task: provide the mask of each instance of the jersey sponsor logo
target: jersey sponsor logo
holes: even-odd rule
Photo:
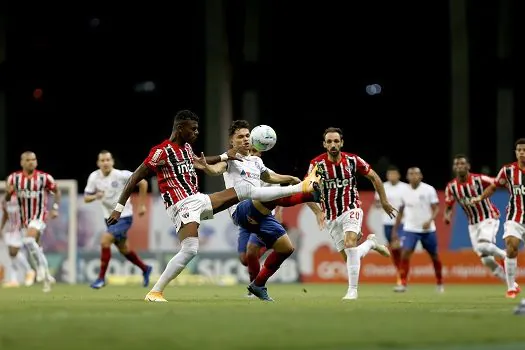
[[[242,170],[240,174],[241,176],[250,178],[255,179],[260,179],[260,175],[259,175],[255,173],[246,172],[245,170]]]
[[[178,162],[177,165],[177,172],[180,174],[192,172],[194,172],[194,166],[192,162],[186,161],[182,161],[184,162]]]
[[[338,179],[329,179],[325,180],[324,185],[325,183],[325,188],[331,189],[342,188],[346,187],[350,185],[350,179],[342,179],[336,178]]]
[[[525,195],[525,186],[521,185],[513,185],[512,187],[512,191],[514,195]]]
[[[17,193],[18,197],[25,198],[29,198],[33,199],[38,197],[43,194],[42,193],[41,191],[34,191],[25,189],[21,189],[17,191]]]
[[[118,181],[112,181],[111,184],[112,187],[114,188],[118,187]]]

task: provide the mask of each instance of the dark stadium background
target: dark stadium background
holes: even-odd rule
[[[213,74],[206,70],[210,46],[220,44],[208,36],[224,29],[231,75],[232,118],[244,119],[242,92],[249,88],[259,95],[256,123],[272,125],[278,133],[278,145],[264,156],[267,164],[277,171],[302,176],[310,159],[322,152],[321,137],[324,127],[339,126],[345,131],[345,150],[359,154],[381,172],[392,162],[405,172],[407,166],[420,165],[427,182],[442,189],[449,178],[452,153],[463,152],[470,154],[476,172],[486,165],[493,175],[502,163],[514,160],[512,145],[516,138],[525,136],[523,112],[523,51],[517,47],[524,39],[524,3],[518,0],[498,1],[468,1],[464,13],[454,7],[454,1],[400,2],[323,2],[246,0],[217,2],[193,1],[149,2],[140,6],[102,3],[82,6],[30,2],[32,6],[1,8],[4,33],[0,55],[0,86],[5,94],[0,101],[1,139],[0,174],[2,178],[19,167],[19,153],[29,149],[37,153],[40,168],[61,179],[76,178],[82,191],[88,175],[94,168],[98,150],[111,150],[122,168],[135,169],[147,154],[150,147],[169,136],[174,114],[178,109],[189,108],[201,115],[201,136],[194,149],[222,152],[216,145],[217,134],[228,132],[219,128],[207,86]],[[245,40],[259,52],[258,62],[245,62]],[[147,81],[153,81],[157,89],[149,93],[134,91],[134,85]],[[514,93],[514,99],[498,105],[498,94],[504,88]],[[381,84],[382,93],[370,97],[364,88],[369,84]],[[222,11],[223,27],[215,20],[208,18],[213,11]],[[221,184],[208,180],[203,189],[207,191],[219,189]],[[504,117],[506,132],[497,132],[498,120]],[[42,96],[35,100],[34,89],[42,89]],[[370,189],[368,181],[361,181],[361,188]],[[469,56],[453,70],[466,52]],[[458,118],[469,121],[464,125]]]

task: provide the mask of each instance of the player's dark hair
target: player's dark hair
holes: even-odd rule
[[[189,121],[194,121],[199,122],[199,118],[196,113],[193,112],[189,110],[181,110],[176,113],[174,120],[174,124],[173,128],[175,129],[176,127],[182,123]]]
[[[112,153],[108,150],[104,149],[100,151],[99,154],[99,155],[102,154],[109,154],[107,153],[111,154]]]
[[[341,141],[343,138],[343,133],[341,128],[331,127],[329,127],[324,131],[323,136],[323,140],[324,140],[327,134],[330,133],[338,133],[340,135]]]
[[[515,147],[516,149],[518,145],[524,145],[525,143],[525,138],[522,138],[518,139],[515,143]]]
[[[454,160],[461,159],[461,158],[465,159],[467,163],[470,163],[469,157],[464,154],[459,153],[461,154],[456,154],[453,159]]]
[[[237,130],[242,129],[250,129],[250,125],[248,121],[244,120],[234,120],[231,124],[229,128],[229,135],[230,137],[234,135]]]
[[[398,167],[394,165],[389,165],[387,168],[387,172],[390,171],[398,171],[396,172],[400,173],[400,171]]]

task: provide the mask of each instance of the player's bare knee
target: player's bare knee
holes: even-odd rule
[[[8,249],[9,255],[11,258],[15,258],[17,255],[19,251],[19,248],[17,247],[9,246]]]
[[[359,236],[358,233],[354,232],[346,232],[345,235],[345,241],[344,239],[345,248],[353,248],[357,247],[358,240]]]
[[[257,258],[260,250],[260,247],[254,244],[248,243],[247,248],[246,256],[257,256]]]
[[[506,249],[507,257],[510,258],[516,258],[518,254],[519,246],[521,242],[520,238],[514,237],[507,237],[505,240]]]
[[[182,224],[179,230],[178,231],[178,237],[181,242],[187,238],[189,237],[198,238],[198,232],[199,224],[196,222],[190,222],[186,224]]]
[[[239,256],[239,260],[243,266],[247,266],[247,254],[245,253],[241,253]]]
[[[409,250],[404,250],[406,249],[402,250],[401,255],[401,259],[405,259],[404,260],[410,259],[411,255],[412,255],[413,251]]]
[[[122,255],[125,255],[129,253],[129,248],[125,242],[120,242],[116,245],[119,251]]]
[[[102,235],[100,243],[103,248],[110,248],[113,242],[114,242],[114,238],[111,234],[106,232]]]

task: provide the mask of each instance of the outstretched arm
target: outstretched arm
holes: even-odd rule
[[[397,209],[395,208],[388,202],[386,194],[383,183],[381,179],[376,172],[371,168],[368,173],[365,175],[372,183],[379,197],[379,200],[384,211],[392,218],[396,216]]]
[[[133,173],[127,181],[116,205],[112,213],[106,222],[110,225],[115,224],[119,220],[121,212],[123,211],[125,204],[133,192],[136,186],[144,179],[150,174],[150,170],[143,162]]]

